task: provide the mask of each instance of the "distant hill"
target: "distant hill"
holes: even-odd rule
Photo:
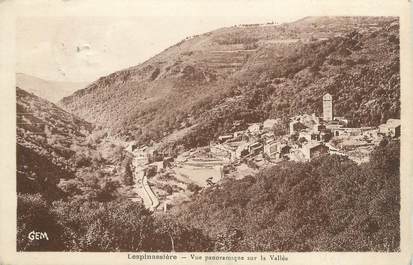
[[[270,118],[282,118],[286,121],[292,115],[304,112],[321,114],[321,98],[326,91],[333,95],[335,115],[349,117],[355,125],[376,125],[391,117],[398,118],[400,114],[399,33],[399,23],[397,17],[308,17],[295,22],[278,25],[246,25],[224,28],[196,36],[192,36],[170,47],[142,64],[102,77],[87,87],[61,100],[58,105],[86,120],[109,128],[129,140],[136,140],[142,144],[148,143],[152,140],[175,139],[165,145],[171,147],[182,145],[187,148],[206,144],[221,133],[239,129],[233,126],[235,119],[239,127],[245,127],[247,123]]]
[[[52,81],[46,80],[29,75],[22,73],[16,73],[16,86],[21,88],[38,96],[48,100],[52,102],[56,102],[64,97],[69,95],[78,90],[86,87],[88,83],[84,82],[68,82]]]
[[[67,112],[50,102],[16,87],[16,103],[17,119],[16,138],[17,160],[17,193],[42,193],[46,198],[53,199],[61,198],[65,196],[99,196],[99,190],[108,183],[110,175],[110,181],[115,180],[122,182],[121,175],[124,171],[120,169],[126,165],[121,163],[124,157],[123,149],[103,140],[105,132],[94,129],[91,124]]]

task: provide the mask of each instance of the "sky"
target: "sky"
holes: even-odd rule
[[[247,23],[262,23],[274,21],[280,23],[299,19],[299,16],[286,18],[273,16],[254,17],[244,16],[201,16],[143,16],[139,17],[109,16],[69,16],[19,17],[16,22],[16,72],[28,74],[48,80],[80,82],[91,82],[104,75],[141,63],[188,36],[203,33],[223,27]]]
[[[14,6],[16,21],[15,29],[16,51],[16,72],[21,72],[49,80],[60,81],[91,82],[104,75],[141,63],[188,36],[238,24],[263,23],[274,21],[280,23],[294,21],[306,16],[335,15],[398,15],[403,6],[394,4],[393,0],[364,0],[342,1],[320,0],[208,0],[43,0],[5,0],[0,4]]]

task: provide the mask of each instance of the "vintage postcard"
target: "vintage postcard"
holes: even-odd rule
[[[354,264],[411,264],[412,226],[411,203],[412,143],[411,118],[412,38],[411,3],[407,1],[287,1],[94,1],[6,1],[0,1],[2,132],[1,240],[0,264]]]

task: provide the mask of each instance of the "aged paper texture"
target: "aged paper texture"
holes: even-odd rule
[[[373,264],[412,264],[412,136],[412,38],[411,1],[303,1],[253,1],[241,0],[219,1],[150,0],[136,1],[76,0],[47,1],[3,0],[0,4],[1,155],[2,181],[0,188],[0,264]]]

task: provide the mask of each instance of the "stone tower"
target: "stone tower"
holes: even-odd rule
[[[323,120],[328,121],[334,120],[333,119],[333,103],[332,96],[328,93],[323,96]]]

